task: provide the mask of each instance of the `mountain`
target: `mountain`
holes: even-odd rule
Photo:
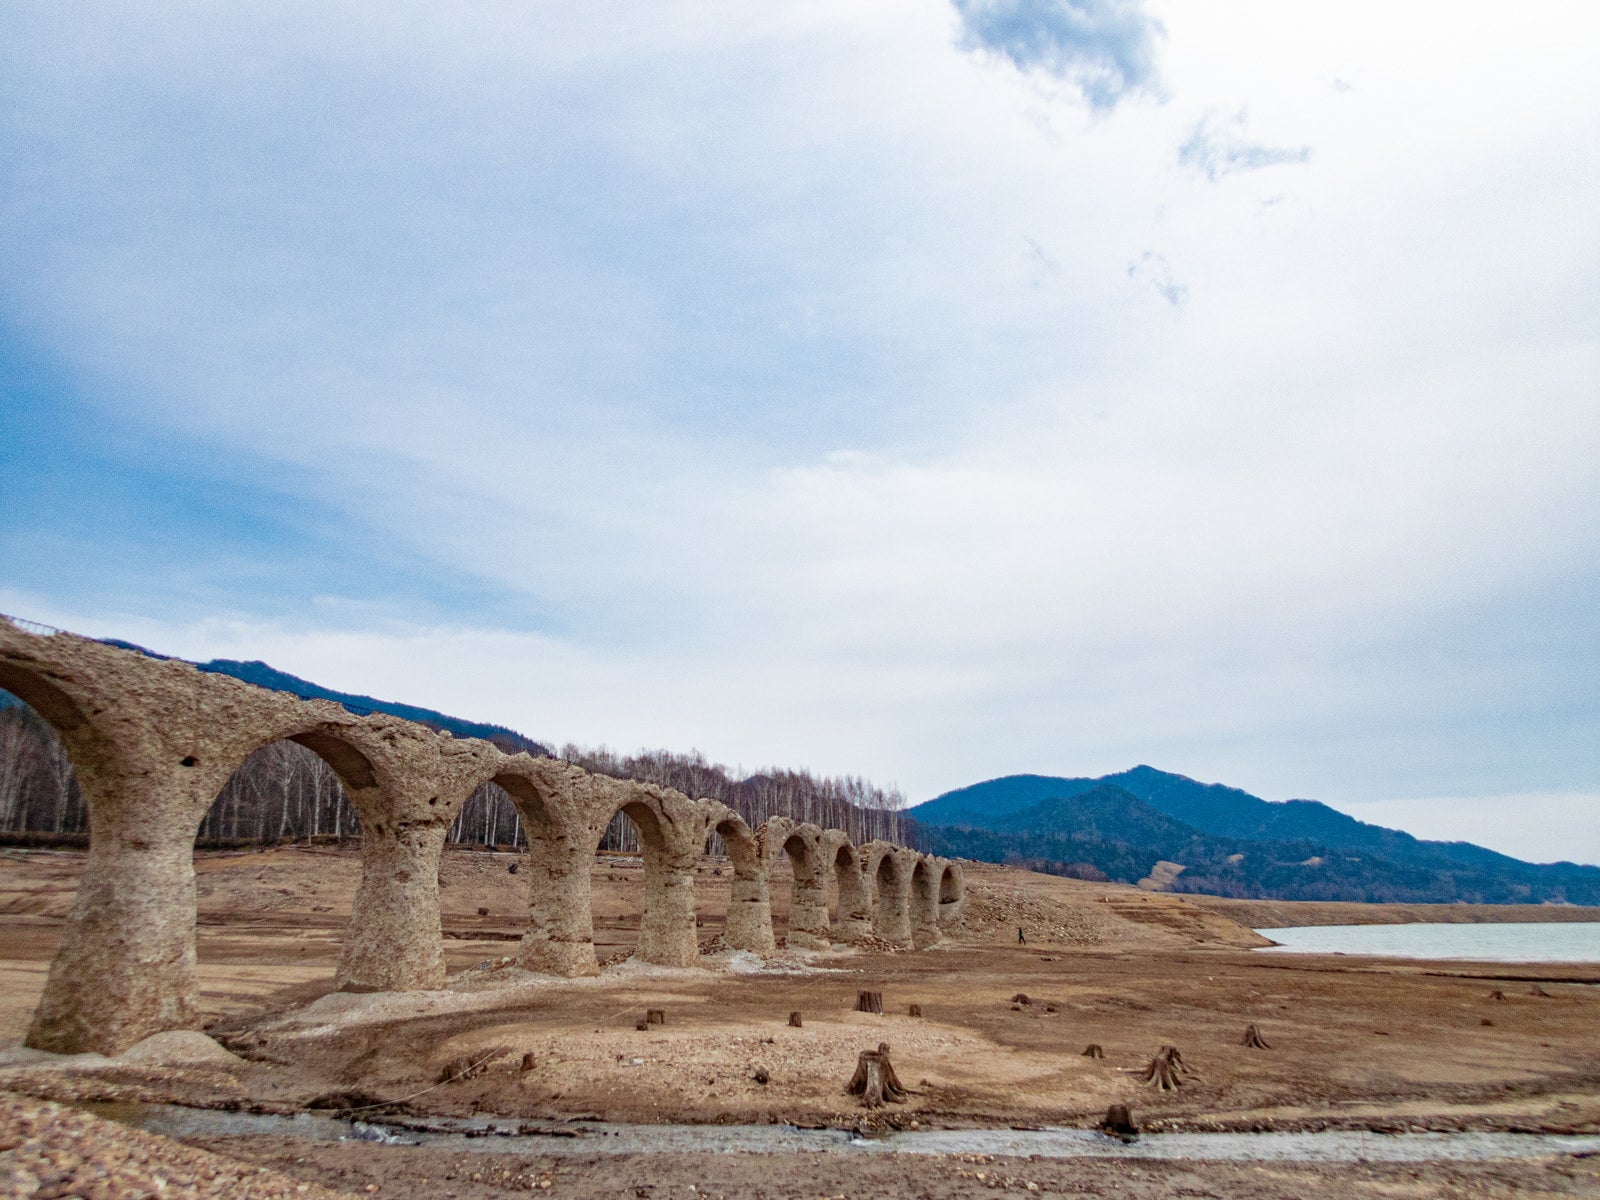
[[[508,727],[466,720],[421,707],[332,690],[272,667],[264,662],[217,659],[194,665],[201,671],[226,675],[256,686],[305,698],[331,700],[359,714],[383,712],[464,738],[477,738],[491,742],[509,753],[524,751],[536,756],[550,756],[550,749]],[[135,651],[148,657],[164,659],[170,658],[135,644],[115,639],[104,639],[108,644]]]
[[[1464,842],[1435,842],[1360,821],[1314,800],[1270,802],[1240,790],[1141,766],[1097,779],[1020,775],[991,780],[949,792],[907,811],[922,844],[941,853],[1041,865],[1042,869],[1083,876],[1087,867],[1128,883],[1145,876],[1158,859],[1184,864],[1174,890],[1287,899],[1600,903],[1600,868],[1563,863],[1536,865]]]

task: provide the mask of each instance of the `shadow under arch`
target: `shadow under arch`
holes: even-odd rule
[[[945,862],[939,874],[938,887],[938,920],[942,929],[949,929],[960,920],[962,906],[964,899],[964,876],[957,864]]]

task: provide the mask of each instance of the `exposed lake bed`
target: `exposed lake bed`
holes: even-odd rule
[[[202,857],[201,974],[211,1032],[243,1060],[200,1068],[121,1060],[5,1067],[0,1087],[70,1103],[177,1104],[250,1127],[173,1129],[183,1143],[342,1191],[440,1200],[550,1185],[568,1196],[701,1194],[955,1196],[990,1187],[1127,1196],[1437,1195],[1452,1186],[1475,1195],[1600,1192],[1588,1143],[1513,1140],[1504,1146],[1533,1158],[1450,1159],[1515,1138],[1600,1136],[1600,990],[1563,980],[1600,981],[1600,965],[1445,962],[1253,951],[1264,939],[1181,897],[974,865],[970,925],[956,946],[919,953],[820,952],[746,972],[611,967],[593,979],[496,979],[518,913],[503,903],[503,855],[447,852],[443,900],[451,967],[476,981],[470,990],[397,996],[326,995],[341,917],[359,875],[352,857],[290,850]],[[19,875],[16,894],[54,907],[0,913],[0,973],[15,1039],[70,895],[70,855],[0,862],[0,871],[54,870],[54,891]],[[858,1053],[887,1041],[910,1094],[905,1103],[869,1112],[843,1091]],[[612,862],[595,868],[596,911],[611,955],[628,947],[638,869]],[[1140,1072],[1163,1045],[1177,1045],[1197,1072],[1168,1093],[1141,1082]],[[1111,1103],[1129,1103],[1144,1134],[1132,1152],[1089,1132]],[[564,1129],[514,1138],[424,1132],[485,1118],[508,1128]],[[249,1125],[263,1110],[274,1119],[326,1122],[327,1141]],[[727,875],[698,876],[713,938]],[[1225,1157],[1231,1144],[1260,1159],[1152,1158],[1160,1146]],[[422,1145],[332,1140],[360,1132],[351,1121]],[[884,1014],[852,1012],[858,988],[882,991]],[[451,1062],[492,1056],[481,1074],[447,1081]],[[667,1024],[635,1029],[646,1008],[664,1009]],[[1257,1024],[1270,1050],[1242,1045],[1246,1025]],[[1416,1160],[1384,1163],[1369,1145]]]

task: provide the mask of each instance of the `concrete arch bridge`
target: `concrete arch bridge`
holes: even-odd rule
[[[437,876],[447,829],[466,799],[488,780],[504,788],[520,812],[529,843],[527,868],[516,877],[528,890],[527,919],[516,962],[529,970],[572,976],[596,973],[589,871],[607,826],[619,811],[636,825],[643,853],[645,887],[637,958],[684,967],[699,961],[693,886],[695,864],[713,833],[722,836],[734,873],[724,942],[762,955],[775,950],[769,882],[783,859],[793,866],[789,945],[818,948],[874,936],[903,947],[931,946],[958,919],[965,888],[959,864],[883,841],[854,846],[844,832],[774,817],[753,830],[728,806],[652,785],[594,775],[563,761],[506,753],[484,740],[461,739],[385,713],[359,715],[332,701],[306,700],[82,637],[0,618],[0,687],[21,698],[55,729],[74,765],[89,816],[90,846],[75,903],[26,1041],[50,1051],[116,1053],[156,1031],[197,1027],[195,840],[199,826],[222,787],[250,753],[274,741],[292,740],[320,755],[339,776],[361,825],[361,878],[335,978],[337,988],[356,991],[426,990],[442,986],[445,976]],[[826,899],[830,881],[839,896],[835,917]]]

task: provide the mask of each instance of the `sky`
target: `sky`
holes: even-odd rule
[[[812,2],[118,4],[7,0],[0,31],[0,611],[185,657],[258,659],[326,685],[509,725],[543,741],[699,750],[734,767],[800,766],[898,785],[913,802],[1003,773],[1096,775],[1143,763],[1279,799],[1310,796],[1366,819],[1538,859],[1600,860],[1600,14],[1592,4],[1075,0],[816,0]]]

